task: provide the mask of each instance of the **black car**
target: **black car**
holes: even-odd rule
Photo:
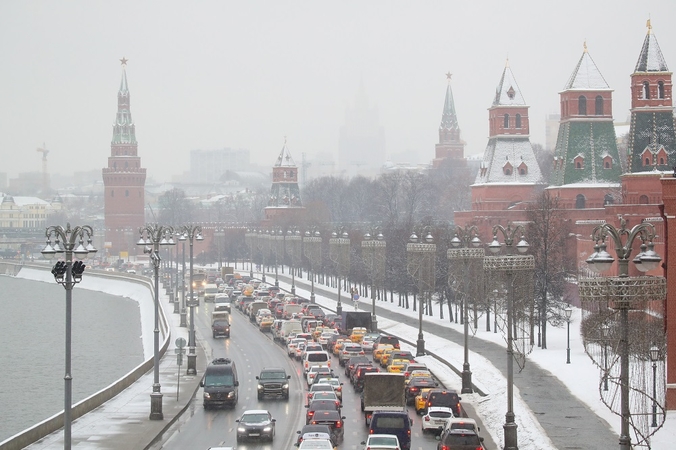
[[[215,338],[219,336],[223,336],[229,338],[230,336],[230,324],[228,320],[217,319],[212,324],[212,337]]]
[[[454,450],[475,450],[484,449],[483,444],[483,438],[478,436],[473,430],[461,429],[450,429],[442,434],[437,446],[437,450],[443,449]]]
[[[316,425],[328,425],[331,430],[331,434],[334,438],[336,442],[340,442],[343,440],[344,432],[344,421],[345,417],[340,415],[340,412],[332,410],[320,410],[315,412],[312,420],[309,424]]]
[[[439,389],[433,389],[429,392],[426,404],[426,408],[433,407],[445,407],[452,408],[455,417],[463,417],[462,412],[462,408],[460,402],[461,398],[456,391]]]
[[[353,385],[356,392],[360,392],[363,391],[364,383],[364,377],[366,373],[375,373],[380,372],[379,368],[372,366],[357,366],[357,369],[353,377]]]
[[[275,434],[275,420],[267,410],[246,410],[236,422],[238,423],[236,437],[238,443],[245,439],[253,438],[260,439],[266,439],[272,442]]]
[[[257,389],[258,393],[258,400],[260,400],[266,396],[279,396],[286,400],[289,400],[289,381],[290,377],[283,368],[264,368],[256,378],[258,381],[258,385]]]
[[[433,388],[438,387],[438,383],[431,378],[427,377],[415,377],[411,379],[405,389],[405,395],[406,401],[408,405],[412,405],[415,401],[415,397],[419,394],[421,389],[428,388]]]
[[[327,350],[329,353],[333,353],[333,351],[335,344],[338,339],[349,339],[349,336],[342,334],[334,334],[329,337],[329,338],[327,342]]]
[[[351,378],[354,369],[356,365],[361,364],[367,364],[371,365],[371,361],[366,356],[363,355],[359,356],[354,356],[349,358],[344,364],[345,368],[345,375]]]
[[[307,406],[306,417],[306,424],[310,424],[314,416],[317,411],[329,411],[334,410],[340,412],[340,405],[339,401],[331,400],[314,400]]]
[[[296,445],[299,447],[304,438],[314,438],[319,437],[324,435],[328,435],[331,442],[334,447],[336,447],[337,443],[334,437],[331,432],[331,428],[327,425],[313,425],[309,424],[304,426],[301,430],[297,431],[298,437]]]
[[[374,347],[375,349],[377,345],[383,344],[387,344],[392,345],[395,349],[400,349],[400,343],[397,337],[386,335],[381,334],[374,342]]]

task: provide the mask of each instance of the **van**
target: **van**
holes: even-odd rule
[[[302,312],[302,306],[297,304],[290,303],[286,303],[283,307],[282,312],[282,318],[287,319],[291,319],[293,315],[294,314],[298,314]]]
[[[371,418],[369,434],[385,434],[396,435],[399,440],[402,450],[410,450],[411,446],[411,429],[412,421],[409,417],[407,411],[375,411]]]
[[[230,406],[233,407],[237,404],[238,398],[238,389],[239,383],[235,363],[228,358],[218,358],[213,360],[206,369],[204,376],[200,384],[203,388],[203,404],[205,410],[214,407]]]
[[[287,337],[292,333],[301,333],[302,329],[300,321],[296,320],[286,320],[288,321],[283,321],[280,327],[279,340],[284,343],[287,343]]]
[[[215,297],[218,292],[218,286],[215,284],[206,284],[204,292],[204,298],[205,302],[212,301],[214,301]]]
[[[330,357],[326,351],[306,351],[303,357],[303,368],[304,374],[307,374],[309,368],[314,366],[321,367],[331,367]]]

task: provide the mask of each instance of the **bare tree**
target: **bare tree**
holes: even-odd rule
[[[158,218],[158,222],[164,225],[168,225],[176,227],[190,222],[194,214],[194,205],[186,198],[185,193],[182,189],[175,188],[162,194],[158,199],[159,207]]]

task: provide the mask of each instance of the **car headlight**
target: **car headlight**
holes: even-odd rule
[[[287,383],[282,385],[282,389],[287,390],[289,389],[289,384]]]
[[[228,398],[234,398],[235,396],[235,392],[233,391],[228,393]]]
[[[203,395],[204,399],[208,399],[206,400],[210,399],[210,394],[206,392],[205,391]]]
[[[246,432],[246,429],[243,427],[239,427],[238,426],[237,431],[241,433]]]
[[[258,384],[257,389],[259,390],[263,390],[264,388],[264,386],[260,384]]]
[[[268,432],[272,431],[272,427],[268,426],[267,428],[266,426],[263,430],[264,432]]]

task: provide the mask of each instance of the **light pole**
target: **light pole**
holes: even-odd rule
[[[151,398],[151,405],[150,420],[163,420],[161,387],[159,379],[159,270],[161,262],[160,249],[160,245],[175,245],[173,235],[174,231],[172,227],[168,226],[167,227],[156,224],[148,224],[139,228],[140,237],[136,245],[144,245],[144,253],[149,254],[151,262],[154,268],[154,373],[153,392],[150,394]]]
[[[451,261],[460,261],[463,265],[463,281],[464,291],[462,295],[463,324],[464,332],[464,358],[462,376],[462,388],[461,393],[472,393],[472,373],[470,369],[468,340],[469,330],[468,298],[470,290],[469,286],[470,278],[470,266],[476,266],[478,263],[483,264],[485,253],[483,248],[478,248],[482,245],[478,235],[478,228],[472,224],[465,227],[456,227],[455,235],[451,241],[452,248],[447,250],[447,258]],[[473,270],[471,278],[476,286],[483,286],[483,266],[479,270]],[[471,290],[476,293],[476,288]],[[448,268],[451,269],[450,263]]]
[[[607,344],[607,340],[609,336],[609,332],[610,326],[606,323],[604,323],[601,328],[602,333],[604,341],[603,344],[603,357],[604,361],[603,370],[603,375],[602,379],[603,383],[603,390],[608,392],[608,370],[607,351],[608,353]]]
[[[311,287],[310,302],[315,304],[314,280],[316,275],[315,270],[317,263],[321,262],[322,248],[321,249],[322,239],[319,231],[315,230],[312,232],[308,230],[303,237],[304,251],[305,256],[309,259],[312,274],[310,278],[311,280]]]
[[[341,232],[333,232],[332,236],[329,240],[330,259],[335,263],[338,276],[338,296],[336,308],[337,315],[342,316],[341,288],[341,282],[343,276],[347,277],[349,275],[350,261],[350,240],[347,231],[343,230],[338,230]]]
[[[300,231],[296,229],[291,229],[287,231],[286,241],[289,243],[288,248],[289,250],[290,248],[291,264],[292,283],[291,290],[291,294],[295,295],[296,291],[295,282],[295,273],[297,265],[296,261],[296,257],[299,256],[298,248],[301,242],[301,238]]]
[[[189,291],[190,323],[189,328],[189,340],[188,344],[189,348],[188,354],[187,375],[194,375],[197,373],[196,368],[196,356],[195,324],[194,309],[196,302],[193,296],[193,248],[195,240],[200,241],[204,239],[202,235],[202,228],[198,225],[184,225],[181,229],[181,235],[178,239],[183,242],[189,240],[189,272],[190,270]]]
[[[176,266],[175,271],[175,281],[172,282],[172,292],[171,297],[173,301],[174,307],[173,313],[180,313],[180,303],[178,294],[179,272],[179,251],[177,246],[175,249],[176,254],[175,255]],[[172,267],[172,281],[174,278],[174,272]]]
[[[245,234],[245,241],[248,246],[250,250],[250,278],[253,279],[253,272],[254,254],[254,250],[255,240],[257,236],[256,231],[248,227]]]
[[[410,237],[406,247],[407,255],[407,271],[417,282],[417,287],[419,303],[419,324],[418,337],[416,345],[416,356],[425,356],[425,343],[423,333],[423,324],[422,311],[425,294],[433,291],[435,286],[435,280],[436,276],[435,269],[436,244],[433,243],[434,239],[427,227],[420,233],[425,237],[420,239],[414,231]]]
[[[564,312],[567,324],[567,356],[566,363],[570,365],[570,325],[573,309],[569,306],[564,309]]]
[[[218,266],[219,276],[222,276],[222,259],[221,246],[222,240],[225,236],[225,232],[223,228],[217,226],[213,234],[214,237],[217,241],[218,261]]]
[[[660,351],[658,347],[654,345],[652,345],[649,351],[651,362],[652,360],[652,372],[653,390],[652,413],[652,420],[651,427],[658,427],[657,420],[657,402],[656,379],[657,362],[660,357]]]
[[[621,335],[619,343],[621,398],[621,431],[619,441],[619,450],[627,450],[631,449],[629,398],[629,310],[642,309],[645,302],[665,300],[666,292],[666,281],[664,277],[650,276],[629,277],[629,262],[635,238],[642,240],[641,251],[633,261],[639,271],[646,272],[656,269],[662,259],[654,250],[655,228],[650,222],[639,223],[630,229],[626,229],[626,219],[620,218],[620,229],[606,223],[596,226],[591,235],[598,248],[586,261],[590,270],[599,273],[609,270],[615,260],[606,250],[606,239],[610,238],[615,247],[615,251],[618,261],[618,276],[585,278],[578,281],[581,301],[608,302],[609,307],[620,312],[620,329]]]
[[[269,253],[269,235],[264,230],[260,229],[257,232],[257,236],[256,240],[257,244],[257,248],[261,254],[261,262],[262,274],[261,279],[262,283],[266,283],[266,262],[269,261],[268,255]]]
[[[47,259],[51,259],[56,255],[65,254],[65,261],[58,261],[51,270],[56,282],[64,287],[66,291],[65,355],[64,396],[64,449],[71,450],[72,397],[71,350],[72,312],[72,292],[74,285],[80,282],[86,266],[81,260],[96,253],[96,248],[92,245],[93,229],[87,225],[71,228],[69,222],[65,229],[61,226],[51,226],[45,229],[46,244],[41,254]],[[78,261],[73,262],[73,255]],[[52,246],[52,237],[55,241]],[[88,242],[84,245],[85,238]]]
[[[491,256],[484,258],[484,269],[490,271],[504,271],[507,276],[507,370],[508,374],[507,387],[507,407],[506,420],[503,426],[505,442],[504,450],[517,450],[517,426],[513,406],[513,373],[514,351],[513,343],[514,299],[514,288],[513,284],[516,271],[530,271],[531,276],[534,269],[534,257],[530,255],[514,255],[514,248],[520,253],[524,253],[528,250],[529,246],[524,237],[524,228],[521,224],[513,228],[510,223],[506,228],[499,224],[493,227],[493,240],[489,246],[489,250],[494,254],[500,253],[501,245],[497,238],[498,231],[504,237],[507,254],[503,256]],[[515,245],[515,239],[521,235],[520,241]]]
[[[376,300],[375,290],[381,287],[384,279],[385,271],[385,262],[386,242],[382,233],[376,229],[372,233],[368,232],[364,234],[364,238],[361,243],[362,249],[362,253],[367,270],[371,283],[370,287],[372,304],[371,331],[377,331]]]
[[[181,286],[182,296],[180,318],[180,327],[187,327],[187,313],[186,308],[185,285],[185,274],[186,270],[185,249],[185,240],[181,241],[182,247],[182,259],[181,282]],[[179,239],[180,241],[181,234],[179,234]]]
[[[280,238],[279,234],[274,229],[270,231],[269,240],[270,249],[274,252],[275,276],[275,287],[279,287],[278,272],[278,255],[279,251],[278,246],[278,239]],[[280,237],[283,239],[283,236]],[[281,234],[281,229],[280,232]]]

